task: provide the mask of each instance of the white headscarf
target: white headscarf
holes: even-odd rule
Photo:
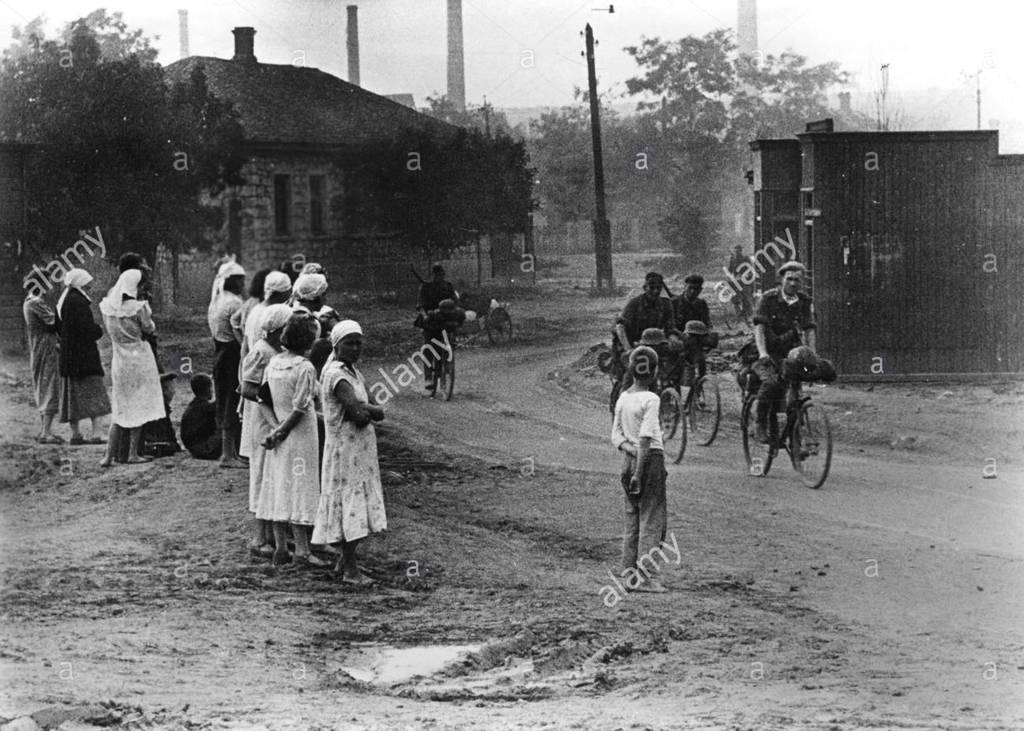
[[[287,324],[293,313],[292,309],[287,304],[276,304],[266,306],[260,314],[260,321],[257,327],[258,339],[264,339],[269,333],[282,327]]]
[[[313,299],[324,294],[329,286],[326,278],[323,274],[315,273],[309,273],[307,274],[301,274],[296,280],[293,287],[293,295],[296,300],[308,300]]]
[[[286,273],[278,271],[272,271],[267,276],[264,283],[264,290],[263,295],[265,301],[272,292],[289,292],[292,287],[291,281]]]
[[[212,286],[210,304],[208,310],[212,311],[223,292],[223,286],[226,279],[231,276],[241,275],[245,276],[245,270],[238,264],[233,259],[220,265]]]
[[[140,308],[144,307],[145,302],[135,299],[124,300],[125,294],[133,298],[137,298],[139,284],[142,278],[142,272],[138,269],[129,269],[121,273],[115,285],[109,290],[107,295],[99,304],[100,311],[104,316],[117,317],[130,317],[137,313]]]
[[[354,333],[359,334],[364,334],[358,322],[350,319],[346,319],[336,324],[332,329],[329,338],[332,346],[335,346],[346,336]]]
[[[94,279],[91,274],[85,270],[80,268],[72,268],[65,273],[62,280],[65,287],[58,301],[56,310],[58,317],[68,294],[71,289],[77,289],[87,300],[92,301],[82,289]]]

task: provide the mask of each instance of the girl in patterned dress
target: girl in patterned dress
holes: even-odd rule
[[[343,583],[362,585],[372,583],[358,568],[356,551],[358,542],[370,534],[386,530],[387,524],[373,422],[384,419],[383,409],[368,395],[362,374],[354,367],[362,350],[362,330],[356,321],[343,320],[332,328],[330,337],[335,358],[324,366],[320,381],[326,436],[321,475],[322,492],[317,511],[312,540],[315,544],[341,544],[342,556],[335,570],[341,570]]]

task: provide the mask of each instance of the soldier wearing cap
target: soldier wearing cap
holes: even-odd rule
[[[806,268],[800,262],[790,261],[780,267],[778,273],[781,285],[764,293],[759,300],[753,319],[755,338],[759,359],[751,369],[760,381],[756,404],[757,436],[759,441],[769,444],[768,417],[774,403],[783,398],[785,391],[785,383],[782,373],[782,362],[793,348],[802,345],[808,346],[813,352],[815,345],[815,322],[811,297],[801,291]]]
[[[429,345],[435,340],[443,342],[445,328],[442,323],[448,318],[441,317],[440,309],[443,303],[446,311],[461,310],[457,306],[459,297],[453,285],[445,279],[445,270],[439,262],[431,268],[432,280],[421,285],[418,316],[416,322],[422,328],[424,344]],[[433,358],[426,355],[434,352],[432,348],[424,348],[423,352],[428,359],[424,369],[425,389],[431,393],[436,389],[433,380]],[[465,316],[463,309],[461,315],[463,321]]]
[[[613,331],[612,352],[613,374],[615,382],[621,382],[625,372],[621,364],[623,354],[628,353],[640,339],[645,330],[652,328],[659,328],[663,334],[676,332],[673,308],[670,300],[661,297],[664,281],[662,275],[656,272],[648,272],[645,277],[643,293],[631,299],[625,306],[621,315],[617,318]]]
[[[706,353],[718,345],[718,335],[712,331],[708,304],[700,295],[705,279],[699,274],[691,274],[684,279],[685,286],[683,292],[673,300],[676,328],[683,331],[682,343],[684,360],[696,368],[698,377],[706,375]]]

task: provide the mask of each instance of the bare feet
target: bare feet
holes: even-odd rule
[[[150,456],[138,455],[131,455],[127,461],[128,464],[137,464],[150,462],[154,459]]]
[[[370,586],[376,583],[374,580],[366,576],[361,573],[357,573],[355,576],[343,575],[341,581],[342,583],[357,586]]]
[[[113,460],[110,458],[106,458],[100,462],[99,465],[102,468],[108,468],[113,464]]]
[[[248,469],[248,464],[236,458],[234,459],[222,459],[219,464],[219,467],[225,469]]]

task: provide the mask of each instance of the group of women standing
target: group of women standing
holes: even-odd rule
[[[340,554],[335,565],[343,582],[360,585],[371,582],[359,569],[355,552],[360,541],[371,533],[387,529],[373,421],[383,420],[383,410],[371,401],[356,366],[362,347],[362,328],[352,320],[341,321],[322,303],[328,282],[319,265],[310,265],[294,282],[283,272],[262,271],[255,274],[248,302],[225,304],[216,283],[209,311],[211,334],[233,332],[237,338],[241,363],[237,376],[242,403],[240,456],[249,460],[249,509],[253,516],[250,550],[280,566],[327,567],[333,563],[325,554]],[[315,354],[326,342],[328,350],[323,368]],[[229,265],[218,274],[237,271]],[[324,547],[319,557],[313,547]]]
[[[155,355],[149,341],[155,332],[150,306],[140,292],[144,276],[144,260],[136,254],[122,256],[119,278],[99,305],[106,331],[111,339],[113,353],[111,367],[112,398],[108,398],[98,344],[105,331],[93,318],[90,293],[93,276],[83,269],[71,268],[63,277],[63,289],[54,308],[45,293],[29,293],[23,305],[37,407],[40,414],[40,430],[36,441],[46,444],[60,444],[65,440],[53,433],[54,418],[70,425],[72,445],[107,443],[107,452],[100,465],[110,466],[122,438],[130,439],[129,462],[149,461],[140,454],[141,428],[145,423],[164,417],[166,412]],[[108,438],[101,437],[100,419],[112,414]],[[89,418],[92,427],[89,439],[82,435],[79,423]]]
[[[358,322],[340,319],[323,301],[328,283],[320,265],[309,265],[293,283],[285,272],[260,271],[255,277],[248,301],[243,301],[245,271],[232,260],[219,268],[207,317],[215,347],[214,379],[219,429],[224,433],[221,466],[249,468],[249,508],[254,516],[250,550],[273,559],[274,564],[312,567],[331,566],[328,553],[337,556],[336,569],[347,584],[371,583],[357,565],[358,542],[387,526],[373,423],[385,418],[382,408],[374,403],[356,366],[362,352],[363,334]],[[138,452],[142,425],[165,415],[157,358],[151,345],[156,329],[144,289],[146,267],[140,256],[125,255],[117,282],[98,305],[112,347],[111,377],[113,406],[107,395],[98,344],[105,330],[92,317],[90,291],[93,277],[83,269],[70,269],[63,278],[64,288],[54,309],[45,294],[27,296],[24,306],[37,407],[40,414],[39,443],[63,443],[52,430],[55,417],[71,425],[71,444],[101,444],[99,420],[112,413],[103,466],[112,464],[120,440],[129,439],[129,462],[149,461]],[[91,438],[82,437],[78,423],[86,418],[92,420]]]

